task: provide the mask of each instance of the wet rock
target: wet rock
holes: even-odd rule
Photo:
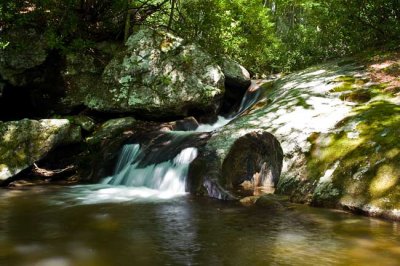
[[[67,92],[67,96],[63,101],[76,105],[80,103],[94,110],[105,112],[129,112],[151,117],[158,117],[185,116],[195,110],[195,112],[215,113],[219,107],[219,101],[222,97],[224,92],[224,76],[219,66],[214,63],[211,57],[195,45],[191,44],[186,44],[183,40],[168,33],[147,28],[142,28],[129,38],[124,49],[119,53],[107,64],[100,79],[90,74],[82,76],[82,81]],[[92,64],[88,69],[97,72]]]
[[[137,129],[144,130],[138,121],[131,117],[112,119],[105,122],[98,126],[90,136],[86,138],[87,150],[83,160],[81,160],[79,168],[80,168],[80,175],[83,181],[93,182],[97,182],[102,178],[111,174],[114,168],[115,161],[124,143],[136,133]]]
[[[367,80],[373,80],[373,75],[366,68],[356,63],[341,65],[334,61],[279,78],[267,89],[262,86],[256,90],[262,90],[259,102],[239,117],[217,132],[211,139],[210,145],[214,145],[215,161],[227,152],[224,146],[230,145],[238,138],[257,129],[272,133],[281,144],[284,154],[283,166],[281,176],[276,187],[276,193],[289,195],[292,201],[327,207],[339,207],[362,211],[370,215],[390,217],[400,217],[398,213],[399,205],[400,148],[398,138],[400,134],[400,108],[395,96],[385,93],[383,83],[372,84]],[[226,175],[233,185],[237,179]],[[235,163],[231,168],[235,169]]]
[[[288,199],[284,197],[278,195],[272,194],[262,194],[264,195],[251,196],[245,197],[241,199],[240,198],[240,203],[244,206],[248,207],[253,206],[259,207],[263,211],[280,211],[285,209],[285,205],[288,203]]]
[[[260,196],[247,196],[249,197],[245,197],[239,200],[239,201],[242,205],[247,207],[250,206],[254,206],[257,201],[259,197]]]
[[[196,129],[199,125],[199,124],[197,121],[194,117],[186,117],[186,118],[172,122],[167,123],[163,123],[161,126],[161,130],[168,131],[172,130],[177,131],[192,131]]]
[[[86,139],[89,145],[95,145],[102,142],[103,141],[108,139],[112,139],[118,136],[125,131],[131,129],[136,124],[136,120],[134,118],[130,117],[127,117],[123,118],[118,118],[109,120],[100,125],[94,132],[91,136]]]
[[[224,58],[222,65],[221,63],[222,70],[225,76],[225,93],[221,110],[224,113],[230,113],[234,110],[238,108],[243,97],[246,91],[251,85],[250,75],[248,71],[242,66],[233,60],[228,58]]]
[[[192,131],[196,129],[199,125],[199,124],[195,118],[193,117],[188,117],[184,119],[176,121],[176,126],[175,130],[188,131]]]
[[[282,150],[279,143],[273,135],[269,133],[261,131],[256,131],[241,135],[238,133],[227,138],[221,135],[217,132],[210,138],[205,146],[199,148],[199,155],[191,165],[189,173],[189,179],[193,180],[191,186],[191,191],[220,199],[233,198],[230,194],[237,194],[240,189],[240,184],[247,180],[253,181],[256,174],[263,173],[259,180],[258,186],[272,185],[277,184],[281,170],[283,155]]]
[[[5,181],[32,165],[34,163],[42,159],[52,150],[59,146],[78,143],[82,140],[79,127],[71,125],[69,121],[65,119],[55,119],[33,120],[23,119],[25,120],[6,122],[0,122],[0,181]]]

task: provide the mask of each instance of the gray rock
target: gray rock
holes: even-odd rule
[[[398,140],[400,133],[400,108],[392,96],[385,94],[381,85],[370,88],[364,81],[369,72],[356,64],[341,65],[336,62],[331,62],[288,75],[276,80],[271,88],[260,87],[261,92],[260,101],[249,110],[216,133],[207,145],[214,147],[207,150],[216,150],[215,160],[209,164],[221,164],[218,160],[226,157],[228,147],[240,137],[255,130],[270,132],[280,141],[284,154],[283,169],[276,188],[277,193],[289,195],[292,201],[327,207],[341,207],[374,215],[400,219],[400,187],[399,183],[400,169],[400,144]],[[342,95],[368,89],[369,97],[362,102],[350,100]]]
[[[248,88],[250,86],[251,82],[250,74],[245,68],[235,61],[231,59],[227,58],[224,58],[223,61],[222,66],[222,70],[225,76],[225,81],[226,87],[232,88],[236,88],[244,90]]]
[[[0,49],[0,76],[9,83],[14,86],[23,86],[32,81],[29,76],[24,72],[42,64],[46,60],[47,54],[47,45],[44,37],[32,29],[23,29],[25,30],[11,31],[2,33],[4,39],[11,43],[4,49]]]
[[[87,116],[81,115],[77,115],[79,116],[70,117],[69,119],[72,123],[81,127],[84,131],[88,132],[92,132],[96,124],[94,120],[91,118]]]
[[[203,194],[220,199],[233,199],[237,190],[244,181],[256,182],[257,187],[272,185],[277,184],[281,172],[283,156],[282,150],[278,141],[272,134],[261,131],[255,131],[250,133],[240,134],[240,133],[231,138],[221,135],[217,132],[212,135],[205,146],[199,148],[199,156],[192,162],[189,172],[189,179],[194,180],[190,185],[190,190],[194,193]],[[254,180],[257,175],[257,181]]]
[[[68,111],[78,106],[85,105],[85,100],[88,95],[98,90],[108,90],[101,80],[101,76],[105,67],[117,52],[121,50],[121,45],[111,42],[97,43],[96,45],[91,53],[82,53],[82,51],[70,51],[65,57],[65,67],[61,73],[64,80],[66,96],[61,100],[62,108]]]
[[[91,74],[85,74],[78,85],[68,90],[64,102],[76,104],[80,103],[92,109],[104,112],[132,112],[154,117],[177,116],[184,116],[193,109],[215,113],[219,107],[219,101],[222,97],[224,92],[224,76],[219,66],[215,64],[212,58],[193,44],[184,44],[183,40],[168,33],[147,28],[142,28],[128,39],[125,48],[110,61],[104,70],[101,79]],[[89,69],[95,69],[94,65],[90,64]]]
[[[136,120],[134,118],[130,117],[124,117],[126,118],[122,118],[112,119],[107,121],[100,125],[100,127],[94,131],[94,133],[89,137],[85,140],[91,145],[96,145],[105,140],[111,139],[114,138],[123,133],[123,131],[130,129],[136,124]]]
[[[81,140],[80,128],[72,125],[67,119],[56,119],[32,120],[25,119],[18,121],[4,122],[0,122],[0,181],[4,181],[30,166],[34,163],[44,158],[50,151],[59,146],[68,144],[79,143]]]

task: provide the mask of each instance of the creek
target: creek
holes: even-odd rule
[[[145,148],[139,143],[126,144],[122,149],[113,175],[104,178],[100,184],[65,187],[48,186],[28,188],[24,190],[0,190],[0,265],[38,265],[42,266],[91,265],[306,265],[396,265],[400,259],[400,228],[398,223],[356,216],[345,212],[314,208],[289,203],[286,199],[277,197],[276,203],[269,207],[245,207],[236,202],[194,197],[186,193],[186,178],[189,165],[197,156],[197,150],[189,140],[202,132],[213,131],[229,122],[256,102],[256,98],[245,97],[237,113],[227,118],[219,117],[214,125],[200,125],[197,130],[190,132],[172,132],[159,144]]]
[[[400,224],[364,217],[356,216],[345,212],[311,208],[306,206],[285,203],[283,208],[267,209],[256,207],[243,207],[234,202],[225,202],[207,198],[193,198],[187,194],[169,199],[162,199],[156,195],[138,196],[139,191],[133,188],[104,185],[90,185],[69,187],[38,187],[23,191],[4,190],[0,192],[0,265],[38,265],[42,266],[89,265],[295,265],[396,265],[400,259]]]

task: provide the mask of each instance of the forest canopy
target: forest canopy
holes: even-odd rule
[[[25,1],[3,0],[0,6],[0,33],[21,29],[34,29],[44,35],[50,48],[61,52],[66,49],[80,49],[99,41],[112,39],[123,42],[139,25],[145,24],[171,31],[187,40],[196,42],[218,59],[224,56],[232,57],[255,73],[290,71],[303,68],[317,62],[357,52],[369,47],[398,45],[400,33],[400,0],[364,0],[360,1],[338,0],[260,0],[256,1],[242,0],[29,0]],[[0,49],[6,49],[10,42],[5,34],[0,34]]]

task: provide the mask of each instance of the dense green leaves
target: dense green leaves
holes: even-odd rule
[[[260,70],[268,66],[271,48],[273,47],[276,41],[274,34],[273,25],[266,9],[259,2],[240,0],[233,1],[227,0],[187,0],[182,2],[181,9],[181,15],[175,25],[174,29],[181,35],[189,39],[198,43],[218,58],[222,55],[227,55],[234,58],[244,64],[249,66],[254,70]]]
[[[76,48],[83,47],[93,42],[109,39],[123,40],[134,30],[136,25],[144,24],[172,31],[190,41],[196,42],[218,59],[226,55],[235,59],[254,72],[263,73],[270,71],[289,71],[305,67],[313,63],[359,51],[365,48],[390,43],[397,44],[400,37],[400,0],[362,0],[358,1],[344,0],[207,0],[31,0],[25,1],[3,0],[0,6],[0,33],[25,28],[33,28],[45,36],[49,48],[62,50],[72,46]],[[4,49],[10,41],[0,34],[0,48]]]

